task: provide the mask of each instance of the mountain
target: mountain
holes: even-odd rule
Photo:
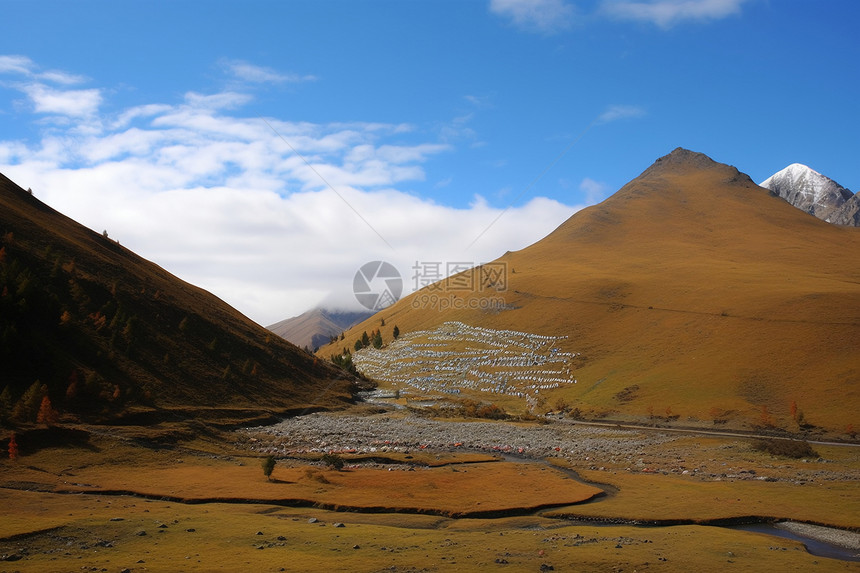
[[[385,367],[392,372],[403,363],[406,375],[396,383],[407,392],[447,368],[457,369],[457,357],[479,356],[483,363],[452,375],[453,386],[480,376],[527,380],[519,389],[537,409],[552,409],[560,399],[590,416],[671,417],[749,427],[760,425],[798,429],[798,421],[835,431],[859,424],[856,405],[860,402],[860,365],[856,341],[860,340],[860,266],[851,262],[860,248],[860,229],[835,226],[808,216],[762,188],[736,169],[680,147],[655,163],[605,201],[578,212],[538,243],[408,296],[346,332],[346,347],[385,318],[382,336],[389,349],[406,348]],[[502,372],[502,361],[486,358],[503,353],[512,340],[527,347],[519,359],[529,364],[566,352],[570,380],[543,385],[541,367],[526,367],[527,372]],[[498,401],[511,408],[524,406],[522,399],[498,384],[473,393],[477,399]],[[445,364],[422,369],[422,348],[431,346],[436,356],[452,356]],[[554,346],[543,357],[528,354],[528,345],[548,339]],[[440,327],[457,322],[480,329],[470,340],[456,334],[463,327]],[[369,348],[352,357],[360,367],[362,352],[380,362]],[[392,344],[392,328],[398,326],[402,339]],[[530,338],[503,330],[554,338]]]
[[[295,317],[280,321],[267,327],[271,331],[301,348],[317,349],[330,343],[331,337],[338,336],[350,326],[367,318],[374,313],[363,311],[337,311],[320,308],[315,308]]]
[[[857,210],[858,200],[854,199],[854,194],[829,178],[802,164],[795,163],[776,173],[759,184],[796,207],[825,221],[836,224],[857,226]]]
[[[0,174],[0,404],[0,422],[34,422],[44,396],[59,416],[72,420],[248,419],[294,409],[335,407],[350,399],[353,381],[340,370],[318,360],[261,327],[213,295],[178,278],[127,249],[104,234],[97,234],[47,206]]]
[[[837,213],[833,215],[831,220],[832,224],[849,226],[860,227],[860,194],[856,194],[846,201]]]

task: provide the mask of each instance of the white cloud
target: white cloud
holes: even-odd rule
[[[545,34],[553,34],[569,27],[575,15],[574,6],[562,0],[490,0],[490,11],[500,16],[510,19],[515,26],[527,31]]]
[[[586,177],[580,182],[579,189],[586,193],[586,203],[589,205],[599,203],[609,195],[610,187],[605,183],[594,180]]]
[[[294,83],[312,81],[318,79],[312,75],[284,74],[270,68],[256,65],[250,63],[242,60],[225,59],[220,62],[224,68],[228,73],[236,78],[247,82],[256,83]]]
[[[655,24],[663,28],[669,28],[681,22],[689,20],[704,21],[724,18],[739,13],[742,5],[748,0],[681,0],[617,1],[603,1],[602,10],[610,16],[618,19],[648,22]]]
[[[0,55],[0,73],[10,73],[28,76],[32,74],[35,66],[34,62],[28,57],[17,55]]]
[[[426,178],[425,164],[436,155],[453,152],[449,145],[421,140],[409,125],[370,123],[314,124],[244,116],[238,110],[249,101],[246,95],[230,91],[214,94],[189,93],[176,104],[150,104],[119,111],[114,116],[101,118],[100,130],[80,131],[80,124],[92,122],[101,102],[100,90],[61,91],[43,86],[33,96],[39,113],[65,114],[71,120],[68,125],[52,125],[36,144],[0,140],[0,171],[60,211],[99,232],[106,229],[111,237],[188,281],[211,291],[263,325],[300,313],[323,301],[343,306],[356,305],[351,289],[354,272],[367,260],[389,260],[401,271],[409,291],[415,261],[463,262],[482,263],[540,239],[578,209],[543,197],[506,211],[503,224],[490,225],[501,212],[479,197],[467,208],[447,207],[397,188]],[[8,67],[32,66],[31,62],[4,61]],[[484,229],[488,229],[471,249],[465,249]],[[335,190],[323,183],[316,172],[322,174]]]
[[[40,83],[35,83],[24,87],[23,89],[30,99],[37,113],[54,114],[79,118],[94,115],[102,101],[101,91],[97,89],[73,90],[60,90],[52,88]]]
[[[643,107],[631,105],[609,105],[598,117],[596,121],[598,123],[607,123],[623,119],[643,117],[646,113]]]
[[[73,85],[82,83],[86,81],[85,77],[78,75],[70,74],[62,71],[51,70],[37,74],[37,76],[40,80],[65,85]]]
[[[82,76],[57,70],[50,70],[39,73],[37,64],[28,57],[19,55],[0,55],[0,74],[15,74],[36,80],[43,81],[65,85],[71,85],[84,82],[87,79]]]

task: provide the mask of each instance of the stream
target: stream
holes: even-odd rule
[[[860,562],[860,550],[848,548],[801,535],[780,527],[778,523],[755,523],[742,525],[726,526],[730,529],[740,530],[755,533],[762,533],[796,541],[803,543],[809,553],[816,556],[847,561]]]
[[[553,445],[563,443],[565,450],[588,456],[591,451],[604,452],[609,448],[622,447],[636,453],[643,445],[642,438],[625,439],[622,443],[611,438],[616,429],[591,429],[596,435],[573,438],[553,433],[550,427],[540,427],[532,430],[528,440],[524,440],[521,429],[514,431],[497,426],[490,427],[488,422],[476,422],[464,427],[454,422],[433,421],[421,418],[410,418],[407,424],[382,417],[345,417],[333,418],[320,414],[302,417],[300,425],[295,418],[265,429],[276,436],[283,435],[306,441],[318,448],[325,447],[364,448],[376,451],[371,445],[380,443],[387,438],[394,444],[406,442],[408,448],[420,444],[431,444],[442,448],[450,442],[461,442],[462,450],[485,454],[489,453],[513,463],[541,464],[564,475],[568,478],[604,491],[603,495],[598,495],[584,503],[597,503],[618,493],[618,489],[611,485],[584,480],[574,469],[557,466],[542,457],[542,453],[551,450]],[[568,522],[610,527],[620,525],[648,527],[665,527],[684,524],[731,528],[793,540],[802,543],[811,555],[845,561],[860,562],[860,550],[842,546],[837,542],[856,543],[850,540],[843,540],[857,535],[833,528],[824,528],[821,534],[794,531],[764,516],[758,523],[742,523],[742,519],[726,520],[713,524],[698,522],[694,519],[648,524],[633,520],[613,522],[572,517]],[[506,449],[468,448],[476,443],[507,444]],[[384,397],[380,397],[374,403],[391,407]],[[345,433],[350,437],[347,443],[339,443]],[[833,540],[837,543],[822,541],[821,538]]]
[[[848,548],[794,532],[780,526],[780,522],[760,522],[734,525],[708,525],[710,526],[770,535],[799,542],[803,544],[808,553],[815,556],[853,562],[860,562],[860,550]],[[545,460],[510,454],[505,453],[502,457],[507,461],[517,463],[531,463],[542,464],[561,473],[578,482],[603,490],[605,493],[582,503],[598,503],[607,496],[615,495],[619,490],[608,484],[593,482],[583,479],[575,470],[554,465]],[[584,525],[607,527],[626,525],[635,525],[641,527],[667,527],[672,525],[632,523],[614,523],[577,519],[571,519],[571,523],[580,523]]]

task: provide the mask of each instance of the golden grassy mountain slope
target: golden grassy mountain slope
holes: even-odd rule
[[[0,410],[0,423],[34,422],[44,394],[61,416],[98,420],[128,416],[130,408],[138,413],[136,420],[197,417],[242,419],[294,408],[335,406],[350,398],[352,379],[339,370],[313,357],[262,328],[213,295],[183,281],[111,240],[82,226],[53,210],[0,174]]]
[[[640,416],[679,416],[683,420],[727,420],[728,426],[777,426],[796,431],[806,423],[840,434],[849,424],[860,427],[860,355],[856,346],[860,338],[860,229],[833,226],[801,212],[754,184],[746,175],[697,153],[678,149],[657,162],[607,200],[577,213],[540,242],[496,260],[507,265],[507,289],[470,292],[450,289],[457,277],[437,286],[437,297],[458,297],[460,309],[441,311],[432,305],[427,288],[406,298],[346,333],[346,343],[357,339],[362,331],[377,328],[384,316],[383,339],[390,342],[393,325],[406,333],[454,320],[478,326],[568,337],[561,345],[564,350],[581,353],[574,363],[578,383],[541,394],[550,410],[559,397],[587,412]],[[503,297],[507,306],[502,312],[467,308],[471,299]],[[329,356],[332,347],[323,347],[319,354]]]

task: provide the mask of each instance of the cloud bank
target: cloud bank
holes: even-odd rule
[[[506,212],[500,223],[486,230],[502,211],[491,206],[477,193],[467,208],[444,206],[410,192],[410,184],[426,179],[425,165],[435,156],[457,152],[449,143],[425,140],[413,125],[364,122],[319,124],[258,117],[246,110],[254,97],[237,89],[205,94],[189,91],[177,102],[156,102],[106,113],[107,89],[78,87],[85,79],[61,72],[45,72],[25,56],[0,56],[0,81],[18,91],[25,113],[32,113],[42,131],[31,141],[0,140],[0,171],[56,209],[96,231],[102,232],[189,282],[208,289],[262,325],[271,324],[322,303],[343,308],[357,306],[352,291],[353,275],[363,263],[373,260],[389,260],[402,274],[407,292],[417,285],[412,268],[419,262],[479,264],[539,240],[581,207],[539,197]],[[250,65],[230,72],[235,78],[244,74],[248,82],[283,81],[288,75]]]

